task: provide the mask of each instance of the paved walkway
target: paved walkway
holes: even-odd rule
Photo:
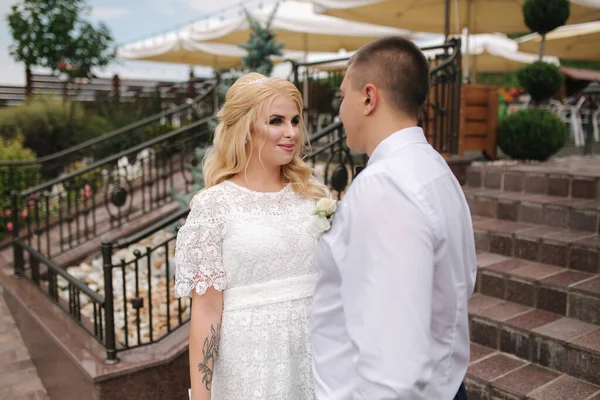
[[[5,303],[2,293],[3,289],[0,285],[0,400],[36,400],[49,399],[44,388],[17,327],[10,311]]]

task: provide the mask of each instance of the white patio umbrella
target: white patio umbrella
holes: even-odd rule
[[[309,52],[336,52],[342,49],[349,51],[355,50],[368,43],[381,37],[391,35],[399,35],[412,38],[421,36],[406,30],[348,21],[328,16],[315,14],[310,3],[295,1],[286,1],[258,9],[247,10],[252,17],[262,24],[267,24],[274,8],[278,7],[271,24],[277,35],[277,41],[285,42],[285,49]],[[242,13],[235,18],[220,19],[214,18],[198,22],[190,25],[190,37],[197,41],[222,43],[236,45],[247,41],[250,31],[246,16]]]
[[[445,25],[445,12],[446,0],[305,0],[314,3],[316,12],[349,20],[402,28],[414,31],[424,32],[443,33]],[[470,34],[499,32],[508,33],[529,32],[529,28],[525,25],[522,14],[522,6],[525,0],[450,0],[450,33],[461,34],[463,29],[468,28]],[[581,23],[600,20],[600,0],[571,0],[569,24]]]
[[[153,37],[129,44],[120,46],[117,50],[117,57],[126,60],[141,60],[174,63],[226,69],[233,68],[239,65],[246,54],[246,50],[238,46],[218,43],[205,43],[194,40],[189,37],[189,32],[184,28],[183,30]],[[305,55],[302,51],[284,51],[283,57],[273,57],[273,62],[278,63],[289,59],[299,61],[303,59]]]
[[[600,61],[600,21],[595,22],[573,25],[566,25],[548,33],[546,37],[545,54],[556,56],[561,58]],[[532,34],[516,39],[520,49],[524,51],[539,51],[541,36],[537,34]]]
[[[470,59],[474,67],[472,72],[488,72],[488,73],[513,71],[540,58],[537,54],[519,52],[517,42],[512,40],[501,34],[480,34],[471,36],[468,51],[466,41],[462,41],[462,50],[463,54],[468,54]],[[344,61],[322,64],[318,68],[325,70],[330,70],[345,69],[347,63]],[[443,38],[421,43],[421,47],[433,47],[443,44]],[[546,56],[543,60],[556,65],[560,64],[558,57]],[[434,57],[435,55],[443,53],[443,50],[429,50],[424,52],[427,57]]]
[[[133,43],[120,46],[117,50],[117,57],[121,59],[132,60],[142,60],[194,65],[209,66],[215,68],[232,68],[238,65],[245,54],[245,50],[236,46],[232,46],[212,43],[201,43],[190,39],[186,34],[177,32],[150,38]]]

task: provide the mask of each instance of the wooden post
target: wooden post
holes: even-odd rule
[[[195,77],[194,72],[192,67],[190,67],[189,78],[187,90],[187,97],[192,99],[196,97],[194,84],[195,80]]]
[[[497,154],[497,143],[498,121],[498,106],[499,108],[498,90],[493,87],[488,87],[488,119],[486,147],[486,151],[488,155],[492,160],[496,159]]]
[[[113,97],[116,102],[120,102],[120,79],[118,75],[119,74],[115,74],[112,79],[113,93]]]
[[[28,66],[26,69],[26,97],[29,98],[33,93],[33,86],[32,73],[30,68]]]
[[[466,128],[466,120],[467,98],[466,94],[471,84],[463,84],[460,89],[461,91],[460,103],[459,120],[458,145],[458,155],[463,157],[465,150],[465,139],[464,131]]]

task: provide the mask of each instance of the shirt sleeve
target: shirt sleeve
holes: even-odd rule
[[[216,218],[212,215],[215,208],[214,199],[208,193],[202,192],[192,199],[190,212],[185,223],[178,232],[175,253],[175,293],[177,297],[192,296],[194,290],[201,295],[205,293],[208,288],[212,286],[216,289],[221,291],[226,288],[226,280],[222,260],[222,219]]]
[[[432,311],[432,303],[435,233],[432,213],[428,213],[422,198],[399,187],[383,174],[365,176],[356,180],[336,223],[344,225],[340,249],[336,249],[334,256],[341,274],[341,294],[348,334],[357,354],[354,364],[358,377],[353,394],[353,399],[398,399],[409,400],[424,399],[423,391],[430,379],[432,372],[430,327]]]

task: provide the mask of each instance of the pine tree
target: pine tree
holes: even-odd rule
[[[274,67],[270,56],[283,56],[282,50],[285,44],[281,42],[276,42],[276,34],[271,28],[271,24],[278,9],[279,3],[277,3],[266,25],[262,26],[259,22],[254,19],[248,11],[244,9],[250,28],[250,36],[248,42],[239,46],[247,50],[248,55],[243,58],[242,63],[244,68],[252,72],[257,72],[269,77]]]

